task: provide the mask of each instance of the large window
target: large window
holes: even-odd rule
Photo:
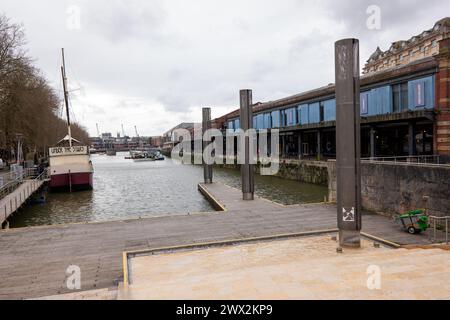
[[[236,119],[235,121],[234,119],[234,129],[236,130],[240,129],[240,119]]]
[[[336,119],[336,103],[335,99],[330,99],[332,100],[327,100],[323,102],[324,113],[323,118],[324,121],[335,121]]]
[[[363,92],[361,93],[360,106],[360,111],[361,115],[368,115],[369,113],[369,92]]]
[[[433,109],[435,103],[434,99],[435,95],[434,90],[434,77],[430,76],[428,77],[419,79],[408,82],[409,88],[409,110],[424,109],[422,108],[429,109]]]
[[[425,124],[421,125],[417,125],[415,132],[415,137],[416,151],[418,155],[432,155],[433,153],[433,125],[431,124]]]
[[[296,108],[291,108],[289,109],[283,110],[282,112],[284,116],[283,117],[283,125],[286,126],[293,126],[297,124],[297,115]]]
[[[393,100],[393,112],[400,112],[404,111],[408,109],[408,83],[400,83],[402,84],[397,84],[392,86]]]
[[[254,116],[253,120],[254,126],[253,128],[258,130],[263,129],[264,129],[264,116],[263,114],[259,114],[255,116]]]
[[[269,113],[265,113],[263,117],[264,117],[264,124],[263,129],[270,129],[272,124],[271,118],[271,114]]]
[[[323,122],[325,117],[324,105],[324,101],[321,101],[319,105],[320,118],[320,122]]]
[[[320,118],[320,104],[318,103],[308,104],[308,113],[309,123],[312,124],[320,123],[321,119]]]
[[[271,123],[272,123],[271,127],[274,128],[279,128],[281,125],[280,112],[278,109],[277,111],[273,111],[271,114]]]
[[[305,105],[300,105],[298,108],[299,123],[302,125],[310,124],[309,123],[309,115],[308,106],[307,104]]]

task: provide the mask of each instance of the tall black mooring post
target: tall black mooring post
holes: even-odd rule
[[[211,129],[211,109],[209,108],[203,108],[202,111],[202,139],[204,139],[205,132],[210,129]],[[213,176],[213,172],[212,165],[206,163],[204,159],[203,155],[202,155],[204,171],[204,183],[207,184],[211,184],[212,182]],[[203,153],[205,149],[208,146],[209,142],[203,140],[203,151],[202,149]]]
[[[250,160],[253,156],[250,151],[250,138],[253,136],[250,134],[245,134],[245,144],[244,150],[240,150],[240,152],[243,152],[244,162],[241,166],[242,187],[243,197],[244,200],[254,200],[254,166]],[[252,97],[252,90],[240,90],[240,120],[241,128],[244,132],[244,134],[253,127]]]
[[[342,247],[360,247],[361,217],[361,192],[360,151],[360,81],[359,58],[359,41],[356,39],[345,39],[335,43],[336,91],[336,132],[337,160],[336,164],[337,172],[337,210],[339,234],[339,242]]]

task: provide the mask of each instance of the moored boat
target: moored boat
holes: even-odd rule
[[[116,156],[117,154],[116,150],[112,149],[110,149],[106,151],[106,155],[109,156]]]
[[[93,189],[93,166],[90,157],[89,147],[84,145],[79,141],[73,138],[71,134],[71,127],[69,111],[69,101],[67,85],[67,80],[65,71],[64,50],[62,50],[63,64],[61,68],[63,81],[65,104],[66,110],[68,135],[58,142],[56,146],[49,149],[50,179],[50,189],[53,191],[70,191],[88,189]]]
[[[50,189],[53,191],[70,191],[92,189],[93,187],[93,168],[89,154],[89,147],[81,145],[78,141],[72,138],[72,146],[68,145],[69,140],[69,136],[67,136],[57,144],[59,145],[49,149],[50,159]]]
[[[164,161],[165,159],[165,158],[161,153],[160,151],[157,151],[154,156],[155,160],[158,161]]]
[[[154,156],[153,155],[146,152],[144,152],[137,154],[135,153],[133,157],[133,161],[136,162],[143,162],[152,161],[156,161]]]

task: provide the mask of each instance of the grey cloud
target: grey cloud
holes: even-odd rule
[[[189,105],[190,103],[186,96],[182,96],[174,92],[169,89],[167,94],[161,95],[157,99],[164,105],[166,110],[170,112],[175,112],[177,113],[184,112],[189,109]]]
[[[142,2],[119,0],[102,0],[100,1],[93,1],[93,4],[86,7],[84,11],[86,14],[86,22],[88,30],[93,33],[98,33],[113,42],[118,42],[133,39],[147,39],[147,41],[157,38],[163,40],[162,27],[164,23],[166,14],[161,5],[160,1],[156,0],[147,1],[143,3]]]
[[[417,21],[426,21],[428,17],[423,14],[429,9],[434,8],[445,7],[449,8],[448,2],[440,0],[429,0],[425,2],[422,0],[399,0],[395,1],[391,0],[342,0],[338,1],[333,1],[332,5],[327,7],[331,17],[345,24],[349,30],[359,35],[369,34],[366,23],[368,17],[367,8],[372,5],[376,5],[380,7],[381,11],[382,25],[382,29],[393,28],[400,26],[410,25]],[[442,12],[443,17],[449,12],[444,10]]]
[[[106,114],[106,110],[104,108],[94,104],[90,104],[89,103],[88,108],[92,114],[101,115],[102,115]]]
[[[430,0],[426,2],[422,0],[328,0],[302,1],[292,0],[274,1],[248,0],[244,1],[232,0],[222,1],[198,0],[188,2],[184,0],[128,0],[38,0],[2,0],[2,10],[16,22],[24,22],[30,54],[56,86],[60,84],[59,65],[59,49],[65,46],[69,68],[69,84],[72,88],[83,87],[85,95],[78,91],[73,93],[74,112],[84,109],[91,133],[95,133],[95,123],[104,121],[102,131],[117,131],[123,121],[129,122],[130,127],[136,124],[142,134],[154,135],[184,119],[194,121],[192,111],[203,106],[217,106],[230,111],[237,107],[239,88],[253,88],[255,101],[271,100],[327,84],[334,79],[333,43],[341,37],[353,36],[361,38],[361,59],[367,58],[379,44],[384,50],[394,41],[411,36],[433,26],[434,22],[450,12],[449,1]],[[65,28],[66,8],[70,5],[79,5],[82,10],[82,29],[74,32]],[[373,32],[366,29],[367,7],[374,4],[382,8],[382,31]],[[164,117],[167,123],[160,121]]]

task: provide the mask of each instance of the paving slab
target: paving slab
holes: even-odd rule
[[[0,299],[13,299],[34,298],[72,292],[65,287],[66,270],[71,265],[79,265],[85,278],[83,290],[106,288],[116,286],[122,279],[122,252],[132,250],[142,250],[195,243],[210,242],[272,236],[283,234],[336,228],[336,206],[332,204],[314,204],[290,206],[284,206],[257,197],[255,201],[243,203],[239,190],[220,184],[207,185],[209,192],[222,201],[227,211],[187,215],[165,216],[153,218],[95,223],[84,223],[67,225],[14,229],[0,231],[0,272],[2,281],[0,281]],[[410,235],[399,228],[393,221],[378,215],[366,213],[363,216],[363,231],[402,244],[429,244],[426,235]],[[47,277],[39,276],[45,273],[58,280],[49,285]],[[100,264],[112,272],[95,272]],[[244,212],[240,209],[241,205],[245,208]]]

